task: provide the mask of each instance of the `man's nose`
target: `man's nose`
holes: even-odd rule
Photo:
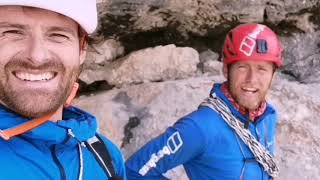
[[[253,70],[255,69],[249,68],[246,74],[246,81],[249,82],[255,82],[257,79],[257,75],[255,71]]]
[[[39,37],[33,37],[29,39],[27,47],[26,53],[28,60],[32,62],[34,64],[42,64],[46,61],[48,60],[48,50],[43,39]]]

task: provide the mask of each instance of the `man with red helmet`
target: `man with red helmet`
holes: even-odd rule
[[[182,118],[169,128],[161,135],[144,146],[126,162],[128,179],[166,179],[163,175],[166,171],[179,165],[183,165],[189,178],[203,180],[215,179],[232,180],[238,179],[259,180],[271,179],[277,175],[278,169],[273,158],[277,119],[276,110],[264,100],[271,85],[276,69],[282,66],[283,61],[281,44],[277,36],[270,28],[260,24],[244,24],[236,27],[228,33],[222,50],[223,73],[227,81],[221,84],[215,84],[208,99],[203,102],[196,111]]]

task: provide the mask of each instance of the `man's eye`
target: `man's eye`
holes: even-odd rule
[[[19,36],[23,35],[23,32],[19,30],[7,30],[5,31],[1,34],[8,36]]]
[[[62,42],[70,39],[69,36],[66,35],[61,33],[51,33],[53,34],[49,34],[51,35],[49,36],[51,40],[55,41],[56,42]]]
[[[63,34],[55,33],[54,33],[50,35],[52,36],[50,37],[58,37],[67,38],[69,37]]]
[[[245,69],[247,67],[244,65],[239,65],[238,68],[241,69]]]
[[[265,68],[260,67],[259,69],[258,67],[258,70],[264,72],[269,71]]]

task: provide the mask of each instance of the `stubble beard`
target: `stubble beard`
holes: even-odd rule
[[[265,101],[266,92],[257,92],[260,94],[257,94],[256,98],[252,100],[250,100],[242,96],[241,95],[241,94],[236,93],[237,91],[235,86],[234,88],[232,84],[231,83],[231,79],[228,79],[228,88],[232,96],[236,102],[238,104],[242,107],[248,110],[248,111],[252,111],[256,110],[260,107],[261,103]]]
[[[246,99],[240,96],[237,96],[235,99],[237,103],[241,106],[245,108],[249,111],[253,111],[259,108],[264,99],[264,98],[261,97],[261,95],[258,95],[258,98],[254,100],[250,101],[249,101]]]
[[[34,118],[41,117],[50,113],[57,111],[59,107],[63,105],[68,97],[72,89],[74,83],[78,77],[80,72],[80,68],[78,67],[71,68],[68,73],[60,62],[59,67],[60,80],[58,85],[56,89],[50,91],[43,89],[21,90],[14,87],[12,85],[3,83],[3,80],[1,80],[0,85],[0,101],[11,110],[22,116],[30,118]]]

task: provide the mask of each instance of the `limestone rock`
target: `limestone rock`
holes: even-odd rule
[[[93,67],[95,68],[90,68],[84,69],[81,73],[79,77],[79,81],[80,80],[85,83],[87,84],[91,84],[97,81],[103,81],[104,79],[105,73],[103,67]]]
[[[92,44],[88,47],[86,60],[84,62],[83,69],[80,75],[79,79],[83,82],[87,84],[90,84],[95,82],[96,81],[100,81],[104,80],[105,73],[104,68],[106,66],[112,61],[116,59],[118,57],[124,54],[124,48],[119,41],[117,41],[113,39],[109,39],[101,42]]]
[[[201,53],[200,54],[200,61],[201,63],[197,66],[203,71],[201,72],[206,73],[212,75],[221,75],[222,73],[222,63],[218,61],[220,55],[210,50],[208,50]]]
[[[284,73],[289,74],[292,78],[294,80],[305,83],[315,83],[320,82],[320,51],[319,53],[320,40],[317,38],[320,34],[318,31],[313,33],[294,33],[292,37],[282,37],[282,41],[284,45],[285,53],[285,66],[283,70]]]
[[[320,87],[317,83],[310,87],[296,82],[289,82],[283,79],[275,84],[270,95],[271,102],[277,107],[279,114],[279,119],[277,143],[278,148],[277,149],[276,156],[279,162],[280,168],[280,175],[279,179],[302,180],[300,179],[306,180],[313,179],[316,177],[320,177],[320,171],[318,167],[320,162],[320,136],[319,131],[320,125],[319,121],[320,109],[320,103],[317,91]]]
[[[152,41],[170,41],[165,44],[181,41],[186,45],[195,35],[201,37],[212,36],[212,39],[218,39],[220,34],[224,34],[231,28],[240,23],[249,22],[262,22],[272,25],[274,29],[282,33],[289,33],[294,31],[305,32],[312,32],[316,30],[320,24],[318,16],[320,15],[319,10],[320,6],[318,0],[285,0],[281,1],[275,0],[240,0],[230,0],[226,1],[222,0],[183,0],[185,1],[173,0],[111,0],[100,3],[101,25],[98,33],[107,36],[118,36],[126,45],[125,41],[135,42],[140,37],[134,36],[140,33],[149,32],[154,35],[143,40],[145,42],[138,42],[146,45]],[[173,28],[181,37],[168,38],[159,35],[157,38],[157,33],[168,30]],[[151,46],[156,46],[156,43]]]
[[[105,67],[105,75],[104,77],[110,85],[121,86],[127,84],[134,84],[146,82],[160,81],[174,79],[178,79],[185,78],[192,75],[196,72],[199,61],[199,56],[198,52],[191,48],[185,47],[186,48],[177,47],[174,45],[168,45],[166,46],[159,46],[154,48],[150,48],[134,52],[123,58],[116,61]]]
[[[285,0],[281,1],[275,0],[265,0],[266,6],[266,17],[268,21],[278,22],[283,21],[287,18],[296,14],[304,14],[304,12],[312,11],[313,6],[314,8],[319,7],[318,1],[314,0],[308,0],[304,1],[296,0]]]
[[[222,22],[228,22],[237,21],[242,22],[263,21],[264,8],[263,4],[263,0],[255,1],[247,0],[243,0],[243,3],[239,3],[235,0],[228,1],[218,0],[213,1],[209,0],[187,0],[183,1],[171,0],[159,0],[155,1],[137,0],[133,1],[129,0],[110,0],[104,9],[104,11],[108,13],[105,23],[106,27],[109,21],[110,25],[113,21],[112,17],[122,17],[129,16],[131,23],[123,25],[129,26],[129,29],[125,28],[121,28],[122,33],[127,30],[140,31],[150,30],[154,28],[165,27],[171,24],[179,24],[178,28],[183,32],[193,32],[197,34],[205,34],[207,30],[214,27]]]
[[[124,54],[124,48],[119,41],[117,41],[113,39],[109,39],[98,43],[91,44],[91,46],[89,46],[87,57],[86,56],[87,61],[85,62],[86,64],[91,63],[97,64],[99,65],[103,65],[107,63],[109,61],[115,60],[118,57]]]

